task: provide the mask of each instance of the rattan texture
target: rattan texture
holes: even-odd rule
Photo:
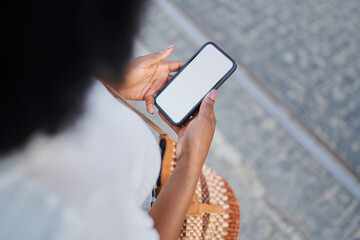
[[[231,240],[238,238],[240,227],[240,214],[239,203],[234,194],[229,184],[219,175],[213,170],[207,166],[203,166],[202,173],[197,184],[195,192],[198,196],[200,203],[206,203],[223,207],[224,211],[223,213],[204,213],[200,216],[189,216],[184,220],[184,224],[179,235],[179,239],[218,239]]]
[[[179,239],[214,239],[233,240],[238,238],[240,227],[240,208],[239,203],[230,186],[220,175],[210,168],[204,165],[196,187],[195,192],[198,198],[199,204],[209,204],[215,206],[220,206],[224,209],[221,213],[207,212],[203,212],[199,215],[186,216],[185,220],[179,235]],[[166,147],[167,154],[164,155],[162,166],[162,174],[169,175],[173,172],[176,167],[177,160],[176,157],[176,142],[167,136],[165,138],[167,142]]]

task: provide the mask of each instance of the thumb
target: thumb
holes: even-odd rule
[[[213,112],[215,101],[216,101],[217,91],[218,90],[214,89],[210,91],[211,92],[207,94],[203,100],[200,106],[200,110],[199,113],[202,114],[206,114],[204,115],[211,114]]]

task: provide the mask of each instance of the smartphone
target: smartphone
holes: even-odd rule
[[[173,125],[182,125],[197,110],[206,94],[213,89],[218,89],[235,70],[237,66],[234,60],[216,45],[212,42],[207,42],[196,52],[174,76],[155,97],[155,105]]]

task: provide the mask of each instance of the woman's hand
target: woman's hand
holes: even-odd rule
[[[214,104],[216,99],[217,91],[213,90],[208,94],[206,95],[201,104],[199,110],[188,123],[181,127],[172,125],[164,115],[160,111],[159,113],[160,117],[178,134],[178,140],[176,148],[176,155],[179,160],[185,157],[187,159],[196,159],[196,162],[191,162],[192,166],[198,166],[200,170],[206,158],[214,134],[216,122],[214,111]]]
[[[178,142],[176,147],[178,162],[175,169],[163,187],[154,204],[149,213],[154,221],[154,226],[157,230],[161,239],[178,239],[179,233],[184,221],[184,218],[189,208],[190,203],[193,199],[194,193],[202,167],[210,147],[215,129],[216,121],[214,114],[214,105],[216,98],[216,90],[212,90],[204,99],[196,116],[193,118],[183,127],[174,126],[160,113],[160,117],[172,127],[179,137]]]
[[[116,90],[125,98],[131,100],[145,100],[146,104],[146,108],[149,113],[153,115],[154,109],[154,95],[161,90],[164,86],[171,78],[170,72],[177,72],[185,63],[181,61],[173,61],[163,62],[172,53],[174,44],[161,51],[161,52],[139,57],[131,61],[127,68],[124,76],[124,80],[121,86],[115,87]]]

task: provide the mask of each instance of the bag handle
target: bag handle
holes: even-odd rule
[[[154,130],[161,135],[163,135],[168,134],[163,130],[156,124],[147,117],[142,113],[135,107],[130,103],[123,97],[114,89],[106,83],[104,81],[100,80],[105,86],[112,94],[113,96],[121,101],[128,107],[132,110],[141,118]]]

